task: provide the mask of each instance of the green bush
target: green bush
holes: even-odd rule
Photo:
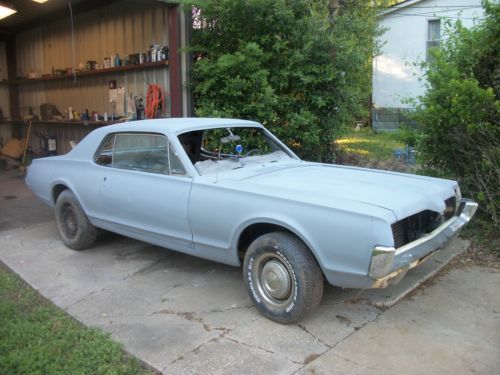
[[[375,47],[373,40],[377,32],[376,13],[371,3],[348,0],[222,0],[218,1],[202,0],[187,0],[194,11],[194,25],[191,46],[195,59],[193,71],[193,90],[196,114],[200,116],[234,117],[260,121],[305,159],[329,162],[333,160],[334,141],[342,131],[343,126],[353,123],[354,119],[367,116],[367,106],[371,85],[371,58]]]
[[[420,140],[422,136],[422,132],[420,128],[409,126],[410,125],[401,124],[398,130],[394,134],[394,138],[405,145],[411,146],[412,147],[416,147]]]
[[[486,18],[481,24],[469,30],[465,29],[460,23],[449,25],[449,36],[439,50],[432,51],[434,58],[430,64],[426,65],[427,89],[426,95],[419,98],[420,103],[417,109],[416,118],[422,127],[422,137],[418,145],[422,162],[460,181],[463,195],[472,197],[479,202],[481,210],[493,224],[493,228],[498,228],[500,217],[500,196],[499,192],[500,178],[500,103],[498,95],[500,48],[500,4],[492,5],[485,2]]]

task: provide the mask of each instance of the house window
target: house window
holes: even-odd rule
[[[429,51],[431,48],[438,47],[440,43],[441,32],[440,28],[441,22],[438,18],[434,20],[429,20],[428,23],[427,42],[427,46],[426,50],[427,54],[426,56],[428,63],[432,57]]]

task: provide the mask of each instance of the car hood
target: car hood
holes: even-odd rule
[[[279,197],[334,207],[338,201],[354,201],[379,207],[392,211],[398,220],[426,209],[441,213],[445,208],[444,200],[455,195],[456,182],[450,180],[370,169],[305,162],[298,162],[282,166],[275,166],[267,168],[262,168],[258,171],[254,168],[242,168],[232,174],[226,176],[228,180],[238,180],[245,189],[260,193],[271,194]]]

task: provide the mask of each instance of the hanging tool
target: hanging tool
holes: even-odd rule
[[[143,98],[141,97],[135,97],[136,115],[136,119],[138,120],[142,120],[144,117],[144,109]]]
[[[26,156],[29,145],[31,129],[32,125],[32,121],[30,120],[29,122],[28,129],[25,146],[24,149],[22,161],[22,168],[26,169],[25,168],[26,166],[25,162],[26,160]]]
[[[146,97],[146,118],[151,119],[160,117],[164,103],[164,95],[161,86],[154,84],[149,84],[148,87]]]

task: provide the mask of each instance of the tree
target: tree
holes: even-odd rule
[[[449,26],[448,36],[440,48],[432,51],[434,58],[430,63],[425,65],[427,82],[427,93],[418,99],[420,103],[417,108],[416,119],[422,126],[422,137],[419,146],[423,162],[461,181],[463,192],[479,201],[480,207],[493,223],[494,228],[498,227],[500,220],[500,164],[500,111],[499,88],[500,36],[500,4],[491,4],[484,2],[486,17],[482,23],[471,29],[466,29],[458,22]]]
[[[193,88],[196,114],[200,116],[214,116],[244,118],[262,122],[304,158],[328,162],[333,160],[333,145],[343,126],[352,123],[354,119],[366,116],[368,99],[371,91],[371,58],[375,47],[374,39],[378,32],[375,12],[371,2],[318,0],[193,0],[187,2],[194,7],[195,15],[191,49],[195,57],[193,73]]]

